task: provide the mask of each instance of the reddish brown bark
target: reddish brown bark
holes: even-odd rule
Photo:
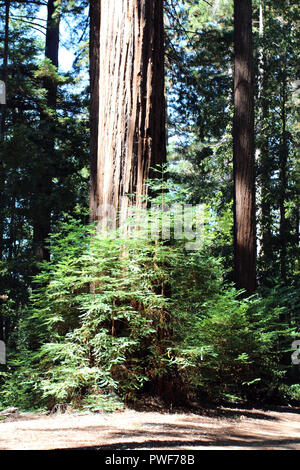
[[[129,205],[141,206],[147,191],[146,183],[150,168],[166,161],[165,136],[164,62],[163,0],[101,0],[101,7],[99,93],[99,112],[96,201],[98,212],[99,228],[104,214],[103,207],[112,206],[124,215]],[[95,127],[90,130],[95,133]]]
[[[255,226],[255,194],[254,185],[255,181],[254,170],[254,109],[253,86],[253,61],[252,38],[252,0],[234,0],[234,41],[235,61],[234,84],[234,119],[233,123],[234,179],[234,234],[235,256],[235,278],[237,287],[245,289],[247,294],[253,293],[256,285],[256,249]]]
[[[90,222],[96,220],[97,198],[97,165],[98,143],[99,110],[99,90],[100,40],[100,25],[101,9],[100,0],[90,0],[90,42],[89,46],[90,66],[90,147]]]

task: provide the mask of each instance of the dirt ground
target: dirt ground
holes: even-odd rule
[[[99,413],[94,414],[90,413],[78,414],[72,413],[56,414],[51,416],[32,414],[21,414],[7,419],[0,423],[0,450],[38,450],[61,449],[90,449],[105,450],[109,449],[124,450],[135,449],[168,450],[172,449],[185,450],[260,450],[300,450],[300,410],[292,408],[281,411],[243,410],[224,408],[220,408],[216,410],[208,410],[204,413],[177,413],[141,412],[130,410],[109,414]]]

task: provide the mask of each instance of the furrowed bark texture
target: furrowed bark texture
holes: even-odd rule
[[[147,191],[146,182],[151,168],[166,161],[165,136],[164,60],[163,0],[101,0],[99,97],[98,157],[97,162],[97,201],[99,228],[109,206],[121,212],[121,219],[125,216],[128,206],[141,207]]]
[[[235,278],[238,289],[243,287],[248,295],[254,292],[256,284],[256,252],[255,229],[254,150],[254,109],[253,86],[253,61],[252,38],[252,0],[235,0],[234,5],[235,10],[234,21],[235,62],[234,85],[234,118],[233,127],[234,187],[234,230],[235,252]]]

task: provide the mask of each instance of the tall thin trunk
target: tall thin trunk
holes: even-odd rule
[[[100,57],[100,29],[101,7],[100,0],[90,0],[90,42],[89,46],[90,64],[90,145],[90,221],[96,221],[97,197],[97,166],[98,144],[99,109],[99,89]]]
[[[101,0],[100,65],[99,81],[100,85],[96,200],[98,225],[100,229],[109,206],[117,212],[121,210],[122,217],[126,217],[127,206],[143,206],[143,198],[147,193],[146,181],[151,168],[166,161],[165,129],[164,64],[164,43],[163,0]]]
[[[237,287],[245,289],[247,294],[253,293],[256,286],[256,262],[255,197],[254,153],[254,107],[253,84],[253,56],[252,33],[252,0],[234,0],[234,42],[235,60],[234,83],[234,109],[233,132],[234,184],[234,224],[235,278]]]
[[[50,255],[46,245],[46,241],[51,229],[51,201],[53,169],[55,167],[53,159],[55,154],[55,132],[56,128],[55,117],[48,111],[55,111],[57,102],[57,82],[50,77],[44,78],[44,86],[47,92],[47,111],[41,114],[41,134],[45,137],[42,148],[42,157],[39,162],[40,166],[39,171],[40,175],[36,190],[36,198],[33,209],[34,213],[33,242],[37,261],[48,260]],[[47,9],[47,23],[45,53],[45,57],[49,59],[54,66],[58,68],[59,38],[59,16],[55,16],[56,4],[55,0],[48,0]]]

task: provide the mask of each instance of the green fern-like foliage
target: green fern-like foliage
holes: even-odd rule
[[[288,367],[281,362],[284,353],[297,329],[284,320],[285,307],[275,293],[264,298],[256,297],[243,300],[235,289],[224,284],[221,261],[211,256],[208,245],[197,251],[186,251],[184,241],[164,241],[145,238],[120,237],[118,233],[103,234],[72,221],[61,225],[61,231],[52,236],[50,241],[51,261],[44,264],[36,278],[30,306],[19,329],[19,351],[9,358],[7,371],[0,378],[2,385],[1,406],[15,404],[25,409],[38,408],[51,408],[60,405],[82,409],[112,411],[135,399],[140,392],[160,393],[174,402],[181,393],[187,398],[194,396],[212,401],[261,400],[278,396]],[[285,387],[284,394],[289,395]]]

